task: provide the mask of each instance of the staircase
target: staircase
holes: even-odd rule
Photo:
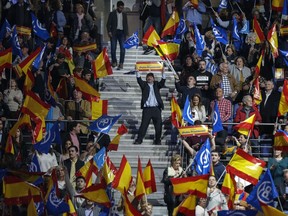
[[[108,115],[113,116],[122,114],[116,125],[114,125],[109,134],[112,139],[116,134],[117,129],[123,122],[128,129],[128,134],[123,135],[117,152],[110,152],[109,156],[114,164],[119,167],[122,156],[125,155],[131,166],[132,170],[132,175],[137,176],[137,170],[138,156],[140,157],[143,170],[150,158],[155,173],[157,192],[152,194],[148,195],[148,202],[153,203],[153,215],[167,215],[166,205],[163,200],[163,194],[164,190],[163,185],[161,182],[163,172],[170,162],[170,156],[179,149],[174,145],[170,145],[170,131],[171,125],[169,120],[168,120],[171,114],[170,102],[171,96],[174,90],[174,79],[172,72],[168,71],[168,68],[165,68],[166,80],[166,87],[160,90],[165,109],[162,112],[162,121],[166,120],[162,129],[162,145],[153,145],[154,132],[155,132],[152,122],[149,126],[145,137],[141,145],[134,145],[133,143],[137,136],[138,129],[141,123],[142,111],[140,107],[141,95],[141,90],[137,82],[135,73],[133,73],[136,61],[161,61],[160,57],[153,53],[149,55],[142,55],[143,52],[142,47],[132,48],[126,51],[124,66],[124,69],[120,70],[113,69],[113,75],[104,78],[100,80],[100,87],[101,99],[108,99]],[[154,73],[156,81],[161,79],[161,71]],[[117,204],[120,197],[120,193],[116,191],[115,198]],[[141,77],[145,79],[147,72],[141,73]],[[117,56],[119,60],[119,48],[117,48]]]

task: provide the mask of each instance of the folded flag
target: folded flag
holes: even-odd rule
[[[100,97],[100,93],[95,89],[88,83],[82,78],[76,74],[74,75],[75,87],[76,89],[82,92],[83,95],[86,100],[90,100],[91,96],[96,97]]]
[[[116,136],[113,138],[108,147],[108,150],[110,151],[114,150],[112,151],[117,151],[119,146],[121,136],[127,133],[128,131],[128,130],[124,124],[123,124],[118,128]]]
[[[113,125],[116,123],[121,116],[122,115],[114,116],[102,115],[102,116],[95,120],[88,128],[89,129],[96,132],[108,134]]]
[[[277,130],[274,136],[274,149],[281,150],[287,152],[288,150],[288,133],[285,131],[281,130]]]
[[[137,47],[135,48],[138,48],[139,42],[138,31],[136,31],[136,32],[132,34],[133,35],[129,37],[124,43],[124,47],[125,49],[129,49],[135,46]]]
[[[158,43],[157,41],[161,40],[160,39],[160,37],[152,25],[151,25],[145,33],[142,40],[143,43],[149,45],[147,46],[153,47],[153,43],[154,45],[158,45]]]

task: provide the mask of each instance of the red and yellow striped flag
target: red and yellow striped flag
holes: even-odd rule
[[[83,79],[79,77],[79,76],[75,74],[74,76],[75,86],[76,89],[82,92],[83,96],[88,100],[91,96],[96,97],[100,97],[100,93],[90,85]]]
[[[132,176],[132,172],[131,167],[124,154],[123,156],[120,165],[113,182],[112,185],[113,188],[118,190],[119,191],[123,194],[124,194],[124,188],[129,188]]]
[[[172,96],[171,103],[171,120],[172,124],[176,127],[179,127],[183,125],[182,111],[181,111],[180,107],[177,102],[174,96]]]
[[[226,167],[226,171],[232,174],[236,175],[245,180],[250,182],[255,185],[257,184],[259,178],[262,173],[264,168],[265,168],[266,162],[252,156],[241,149],[237,149],[236,153],[235,153]]]
[[[164,60],[168,59],[169,61],[173,61],[178,57],[179,51],[179,44],[173,43],[169,43],[162,41],[158,41],[158,45],[154,45],[154,47],[156,51],[159,55],[162,60]]]
[[[74,205],[71,200],[69,196],[67,194],[66,199],[66,201],[69,207],[69,212],[67,212],[63,213],[63,215],[61,216],[77,216],[77,213],[75,209]]]
[[[116,135],[110,143],[108,147],[108,150],[110,151],[114,150],[112,151],[117,151],[119,146],[121,136],[124,134],[125,134],[129,131],[128,130],[124,124],[123,124],[118,128],[117,133]]]
[[[284,3],[284,0],[272,0],[272,10],[280,12],[282,12]]]
[[[145,190],[144,182],[143,177],[141,162],[139,155],[138,158],[138,167],[137,171],[136,188],[134,192],[135,196],[135,199],[136,197],[139,201],[140,200],[142,196],[146,193]]]
[[[176,32],[177,26],[178,28],[179,21],[180,21],[178,12],[175,10],[174,10],[166,24],[162,32],[161,36],[162,38],[168,35],[172,35],[173,36]]]
[[[265,40],[265,36],[258,21],[257,22],[256,16],[254,16],[253,23],[254,33],[255,31],[256,37],[256,44],[263,43]]]
[[[235,175],[232,174],[228,171],[227,171],[222,185],[221,190],[223,194],[228,195],[228,208],[231,209],[233,208],[233,206],[235,198],[236,188]]]
[[[197,176],[182,178],[174,178],[170,179],[171,182],[173,186],[173,191],[175,195],[185,194],[188,193],[196,195],[200,197],[206,198],[207,194],[208,179],[209,175],[200,175],[202,176]]]
[[[150,158],[144,170],[143,174],[143,178],[146,194],[147,195],[148,195],[157,191],[156,184],[155,176],[153,167],[151,163]]]
[[[27,72],[26,76],[25,77],[24,86],[23,86],[25,94],[27,94],[28,91],[32,91],[31,90],[34,85],[35,79],[30,69]]]
[[[192,194],[189,194],[176,208],[174,208],[173,215],[173,216],[177,216],[179,214],[177,213],[182,213],[184,215],[195,215],[196,201],[196,196]]]
[[[254,103],[258,105],[261,103],[262,99],[262,95],[260,89],[259,81],[259,77],[258,77],[254,80],[254,84],[253,82],[255,88],[254,89],[253,100],[254,98]]]
[[[260,204],[263,212],[265,216],[285,216],[288,214],[286,214],[283,212],[282,212],[275,208],[260,201]]]
[[[73,46],[73,50],[74,52],[78,52],[83,53],[81,52],[95,51],[97,48],[97,44],[95,43],[91,43],[93,44],[81,45],[77,45]]]
[[[276,27],[276,26],[275,22],[272,27],[269,31],[267,37],[267,39],[270,45],[272,53],[275,59],[276,58],[279,56],[278,47],[278,39]]]
[[[111,183],[114,179],[117,172],[117,170],[115,166],[110,159],[109,156],[107,156],[102,171],[103,178],[105,179],[107,185]]]
[[[10,49],[7,49],[3,51],[0,52],[0,72],[1,72],[4,70],[2,69],[9,68],[12,66],[12,48],[8,48]]]
[[[124,190],[124,195],[123,193],[124,202],[125,216],[141,216],[142,214],[133,206],[129,200],[128,196],[127,195],[127,191],[125,187]]]
[[[151,25],[145,33],[142,40],[143,43],[149,45],[147,46],[153,47],[153,45],[158,45],[158,41],[160,40],[160,37],[152,25]]]
[[[94,72],[94,78],[99,78],[107,76],[113,74],[112,67],[110,62],[109,57],[107,53],[107,48],[105,47],[102,51],[92,63],[92,67]]]
[[[288,150],[288,136],[287,132],[286,132],[282,130],[279,130],[275,133],[274,138],[274,145],[273,147],[278,150],[281,150],[287,152]]]
[[[92,120],[96,120],[97,119],[103,115],[107,115],[108,105],[108,100],[104,100],[100,99],[97,97],[91,97],[91,106]]]
[[[255,72],[256,76],[259,76],[260,75],[260,71],[262,63],[263,58],[265,54],[265,49],[264,47],[261,51],[261,54],[258,60],[257,64],[255,68]]]
[[[285,79],[284,81],[283,88],[280,99],[278,110],[278,116],[283,116],[287,111],[288,113],[288,80]]]
[[[94,173],[96,176],[98,172],[98,169],[93,158],[92,159],[85,163],[84,166],[79,169],[75,174],[75,176],[83,176],[85,178],[87,187],[91,186],[92,184],[92,174]]]
[[[30,195],[32,194],[28,194],[31,196],[30,201],[27,208],[27,215],[32,216],[38,216],[37,209],[36,209],[34,201],[32,196]]]
[[[240,133],[246,136],[250,135],[249,134],[249,131],[253,131],[254,126],[255,122],[255,114],[254,114],[247,119],[241,122],[235,126],[234,125],[234,129],[238,131]]]

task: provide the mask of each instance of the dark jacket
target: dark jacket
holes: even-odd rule
[[[182,94],[181,99],[181,103],[179,105],[182,110],[184,107],[187,96],[189,97],[188,99],[190,100],[194,94],[195,96],[196,92],[198,94],[201,96],[202,96],[201,90],[195,87],[189,88],[189,87],[185,85],[185,86],[180,84],[180,82],[175,82],[175,86],[177,91]]]
[[[68,172],[69,178],[70,178],[71,162],[71,160],[69,159],[67,159],[63,161],[64,166],[66,167]],[[82,161],[78,159],[75,165],[75,170],[76,172],[81,169],[84,165],[85,163]]]
[[[116,36],[117,26],[117,10],[113,10],[115,11],[110,12],[106,26],[108,34],[110,32],[111,32],[113,37],[115,34]],[[127,36],[128,34],[128,29],[127,14],[123,12],[122,11],[123,19],[123,27],[124,35]]]
[[[144,107],[144,105],[146,101],[147,101],[149,96],[150,88],[147,82],[142,80],[142,78],[141,77],[137,77],[137,81],[142,91],[141,108],[142,110]],[[159,108],[164,109],[164,105],[160,94],[160,89],[164,87],[166,79],[164,79],[162,78],[160,82],[156,81],[154,81],[154,85],[153,86],[155,95]]]

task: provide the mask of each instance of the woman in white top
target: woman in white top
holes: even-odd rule
[[[36,155],[38,160],[41,172],[51,172],[53,168],[54,168],[59,165],[58,164],[57,159],[55,153],[54,154],[52,147],[49,152],[47,154],[36,151]]]
[[[191,109],[191,110],[193,117],[194,123],[196,120],[200,120],[202,123],[206,121],[206,112],[204,104],[203,106],[201,100],[201,96],[198,94],[194,94],[191,99],[190,105]]]

